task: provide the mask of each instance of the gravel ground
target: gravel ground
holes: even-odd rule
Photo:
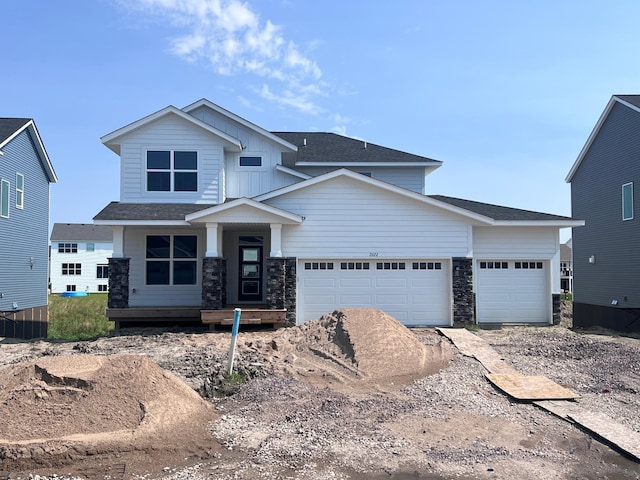
[[[224,333],[173,332],[147,330],[85,342],[0,342],[0,367],[45,355],[134,353],[147,355],[162,367],[176,374],[212,403],[220,416],[207,427],[220,446],[207,457],[186,457],[181,464],[162,464],[162,458],[152,458],[157,470],[128,469],[127,479],[197,480],[202,479],[356,479],[540,479],[579,478],[590,479],[640,479],[640,464],[623,456],[568,423],[528,403],[514,402],[484,379],[485,370],[476,360],[460,355],[454,347],[449,363],[436,373],[407,384],[376,390],[365,388],[336,389],[317,381],[308,382],[302,374],[282,375],[282,366],[292,359],[275,355],[272,349],[273,332],[242,333],[239,338],[237,364],[239,372],[253,379],[237,387],[226,385],[223,379],[229,335]],[[577,393],[579,406],[604,414],[640,433],[640,399],[640,340],[603,331],[577,332],[570,329],[566,317],[560,325],[548,327],[508,327],[474,332],[494,347],[508,363],[526,375],[543,375]],[[115,478],[83,475],[81,466],[75,472],[67,466],[56,472],[58,479]],[[439,340],[435,330],[419,328],[410,330],[428,346]],[[51,479],[53,473],[34,469],[32,477],[10,477]],[[236,392],[229,396],[220,395],[231,390]]]

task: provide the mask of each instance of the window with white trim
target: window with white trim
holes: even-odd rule
[[[622,217],[623,221],[633,219],[633,183],[631,182],[622,185]]]
[[[86,246],[86,251],[89,252],[94,252],[95,250],[95,243],[87,243]]]
[[[147,235],[146,240],[146,270],[145,281],[146,285],[197,285],[197,236],[191,235]]]
[[[20,173],[16,173],[16,208],[20,209],[24,209],[24,175]]]
[[[58,246],[58,253],[77,253],[78,251],[78,244],[76,243],[59,243]]]
[[[198,190],[198,156],[196,151],[154,150],[148,150],[147,155],[146,171],[147,179],[147,191],[152,192],[194,192]]]
[[[76,290],[76,285],[66,285],[66,291],[69,292],[75,292]]]
[[[107,292],[108,290],[108,285],[106,284],[99,284],[98,287],[98,292]]]
[[[109,276],[109,266],[107,265],[97,265],[96,272],[96,278],[99,279],[107,279]]]
[[[62,275],[81,275],[81,263],[62,263]]]
[[[260,156],[240,156],[239,159],[239,166],[242,167],[261,167],[262,165],[262,157]]]
[[[0,217],[9,218],[9,212],[10,190],[10,182],[6,180],[2,179],[0,182]]]

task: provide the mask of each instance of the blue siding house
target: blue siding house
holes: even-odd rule
[[[573,267],[574,273],[573,320],[576,327],[601,327],[627,332],[640,330],[640,206],[636,207],[639,199],[634,188],[640,185],[640,95],[613,95],[566,178],[571,185],[572,214],[585,220],[585,226],[573,229]]]
[[[58,180],[33,120],[26,118],[0,118],[0,337],[27,338],[43,337],[47,336],[48,310],[48,243],[49,215],[49,186]]]

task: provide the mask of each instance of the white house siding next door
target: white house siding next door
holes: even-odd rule
[[[476,296],[477,310],[477,322],[482,323],[548,323],[550,312],[550,294],[548,285],[549,271],[549,261],[523,260],[512,261],[490,260],[479,260],[476,264],[476,278],[477,292]]]
[[[373,260],[323,259],[300,259],[298,267],[298,324],[316,319],[339,308],[353,308],[358,307],[377,308],[384,311],[407,326],[428,325],[451,326],[451,281],[449,260],[393,260],[377,259]]]

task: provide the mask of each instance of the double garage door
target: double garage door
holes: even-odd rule
[[[548,286],[549,278],[549,263],[545,261],[519,260],[502,261],[498,260],[478,260],[476,264],[476,291],[477,319],[479,323],[515,323],[519,324],[542,323],[549,323],[550,311],[550,295]]]
[[[405,325],[451,325],[451,288],[450,265],[448,260],[385,260],[305,259],[298,262],[298,323],[316,319],[339,308],[355,308],[359,307],[376,308],[384,311]]]

